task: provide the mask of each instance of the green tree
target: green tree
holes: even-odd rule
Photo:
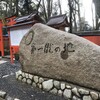
[[[33,3],[32,0],[19,0],[18,4],[19,2],[19,9],[20,15],[27,15],[33,12],[34,12],[34,8],[36,7],[33,7]]]

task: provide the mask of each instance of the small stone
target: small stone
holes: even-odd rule
[[[36,87],[36,83],[34,81],[32,84],[33,87]]]
[[[60,89],[60,82],[58,81],[54,81],[54,86],[58,89]]]
[[[50,92],[54,94],[57,94],[57,89],[55,88],[50,91]]]
[[[20,70],[17,72],[15,73],[19,73],[17,74],[22,75],[22,71]]]
[[[32,84],[32,80],[31,79],[27,79],[27,84]]]
[[[39,83],[41,83],[45,80],[43,78],[39,78]]]
[[[5,98],[6,94],[6,92],[2,91],[0,91],[0,97]]]
[[[81,99],[75,96],[74,97],[73,95],[72,100],[81,100]]]
[[[21,76],[23,75],[19,75],[18,80],[20,80],[21,81],[23,77]]]
[[[72,93],[70,89],[65,89],[63,94],[65,98],[70,99],[71,99],[72,95]]]
[[[66,86],[67,89],[71,89],[71,86],[67,85]]]
[[[99,97],[97,93],[95,92],[90,92],[90,94],[93,100],[98,100]]]
[[[22,82],[26,83],[26,78],[24,78],[23,77]]]
[[[29,74],[29,78],[32,80],[33,79],[33,75]]]
[[[53,80],[51,79],[47,81],[44,81],[42,84],[44,90],[49,91],[53,88]]]
[[[61,89],[64,90],[66,85],[64,84],[66,83],[61,83]]]
[[[91,100],[93,99],[89,96],[83,96],[83,100]]]
[[[16,79],[18,79],[19,75],[17,71],[16,74]]]
[[[22,71],[20,70],[16,72],[16,79],[18,79],[19,75],[23,74],[22,73]]]
[[[37,83],[38,83],[39,79],[38,81],[38,76],[34,76],[34,82]]]
[[[62,90],[58,90],[58,95],[61,96],[62,96],[63,93]]]
[[[25,73],[23,72],[22,71],[22,76],[25,77]]]
[[[80,97],[80,93],[79,95],[78,91],[76,87],[72,89],[72,93],[77,96]]]
[[[88,95],[89,93],[90,92],[84,89],[79,89],[78,92],[82,95]]]
[[[25,73],[25,77],[28,78],[29,78],[29,74],[27,73]]]
[[[39,83],[39,88],[42,89],[42,85],[40,84]]]

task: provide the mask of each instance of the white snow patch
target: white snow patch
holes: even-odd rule
[[[4,60],[0,60],[0,64],[1,64],[8,62]]]

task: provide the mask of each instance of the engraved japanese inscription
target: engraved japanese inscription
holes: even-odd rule
[[[60,53],[60,57],[64,60],[65,60],[69,57],[69,53],[71,53],[75,52],[73,43],[70,43],[72,42],[62,44],[63,48],[59,47],[61,46],[56,46],[55,44],[51,43],[46,43],[42,46],[38,47],[36,47],[35,43],[32,43],[34,36],[34,31],[30,31],[28,35],[26,36],[25,43],[27,45],[31,45],[31,54],[34,54],[35,51],[42,51],[47,54],[48,53],[58,53],[59,52]]]

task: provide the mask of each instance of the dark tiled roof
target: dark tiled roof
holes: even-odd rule
[[[24,26],[24,25],[28,25],[32,24],[32,25],[36,23],[35,21],[28,21],[30,22],[20,23],[16,24],[12,26],[3,27],[3,28],[7,28],[7,29],[15,27]]]
[[[31,14],[29,15],[20,17],[15,19],[16,23],[21,23],[31,21],[36,20],[41,22],[45,22],[40,18],[40,16],[36,14]]]
[[[67,18],[66,14],[62,15],[56,16],[50,18],[47,23],[47,25],[51,26],[56,25],[63,24],[61,23],[66,22],[67,26],[69,24]]]
[[[100,30],[95,30],[93,31],[80,31],[73,34],[75,34],[81,36],[100,36]]]
[[[18,23],[19,22],[25,21],[29,18],[29,14],[28,16],[25,16],[17,18],[14,20]]]

